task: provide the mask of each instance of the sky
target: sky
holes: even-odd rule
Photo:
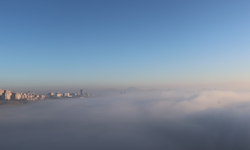
[[[222,85],[239,85],[250,83],[249,77],[250,73],[249,68],[250,61],[249,57],[250,25],[250,2],[241,0],[219,0],[203,1],[191,0],[187,1],[181,0],[164,1],[160,0],[128,0],[124,1],[106,0],[81,1],[49,0],[40,1],[26,0],[21,1],[15,0],[1,0],[0,5],[0,55],[1,59],[0,88],[6,88],[18,90],[25,89],[53,89],[65,87],[70,88],[108,88],[113,87],[120,88],[134,86],[144,88],[166,88],[170,85],[207,85],[211,86]]]

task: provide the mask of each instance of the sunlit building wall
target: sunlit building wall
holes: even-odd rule
[[[62,94],[58,92],[59,93],[56,93],[54,97],[59,98],[63,97],[62,96]]]
[[[0,89],[0,99],[2,99],[2,95],[4,92],[4,90]]]
[[[11,95],[12,95],[11,91],[7,90],[6,89],[2,95],[2,99],[5,100],[11,100]]]
[[[12,99],[15,100],[20,100],[21,98],[21,93],[15,92],[13,93],[12,94]]]

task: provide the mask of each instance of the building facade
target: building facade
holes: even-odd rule
[[[34,97],[35,97],[35,93],[29,92],[27,94],[26,92],[27,98],[27,100],[32,100],[30,101],[35,100]]]
[[[21,99],[27,99],[27,97],[26,93],[21,93]]]
[[[13,94],[12,92],[12,99],[15,100],[19,100],[23,97],[21,97],[21,93],[14,92]]]
[[[2,99],[2,95],[4,92],[4,90],[0,89],[0,99]]]
[[[49,98],[50,97],[54,97],[55,94],[53,92],[49,92],[51,93],[48,93]]]
[[[46,96],[44,95],[40,95],[39,99],[41,100],[45,99]]]
[[[7,90],[6,89],[2,95],[2,99],[5,100],[11,100],[11,95],[12,95],[11,91]]]
[[[55,94],[55,98],[61,98],[62,96],[62,94],[58,92]]]
[[[80,95],[83,95],[84,93],[83,89],[80,90]]]
[[[71,97],[70,94],[71,93],[64,93],[63,96],[66,97]]]

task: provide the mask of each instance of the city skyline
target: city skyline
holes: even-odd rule
[[[250,44],[250,0],[211,0],[207,1],[197,0],[67,0],[0,0],[0,60],[1,64],[0,79],[0,129],[1,149],[6,150],[112,150],[239,150],[250,150],[250,119],[250,72],[249,68]]]
[[[15,100],[19,101],[23,100],[30,101],[42,100],[47,99],[52,99],[69,98],[87,98],[96,96],[93,94],[85,93],[82,88],[79,93],[70,93],[50,92],[46,94],[35,94],[35,93],[30,91],[26,92],[12,92],[9,90],[8,89],[4,90],[0,89],[0,100],[7,101]]]

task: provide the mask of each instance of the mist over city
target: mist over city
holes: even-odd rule
[[[149,93],[144,95],[128,94],[123,94],[112,96],[93,98],[59,99],[37,101],[19,106],[10,106],[1,108],[0,113],[1,120],[0,129],[1,145],[3,149],[89,149],[172,149],[176,150],[197,149],[246,149],[250,148],[249,139],[249,127],[250,123],[249,119],[250,105],[249,100],[250,96],[250,92],[216,91],[184,92],[177,91],[165,91],[161,93]]]
[[[7,150],[130,150],[250,150],[250,73],[249,69],[250,59],[250,27],[250,1],[242,0],[227,1],[223,0],[198,1],[188,0],[126,0],[122,1],[114,0],[105,1],[101,0],[45,0],[41,1],[27,0],[0,0],[0,60],[1,64],[0,79],[0,149]]]

